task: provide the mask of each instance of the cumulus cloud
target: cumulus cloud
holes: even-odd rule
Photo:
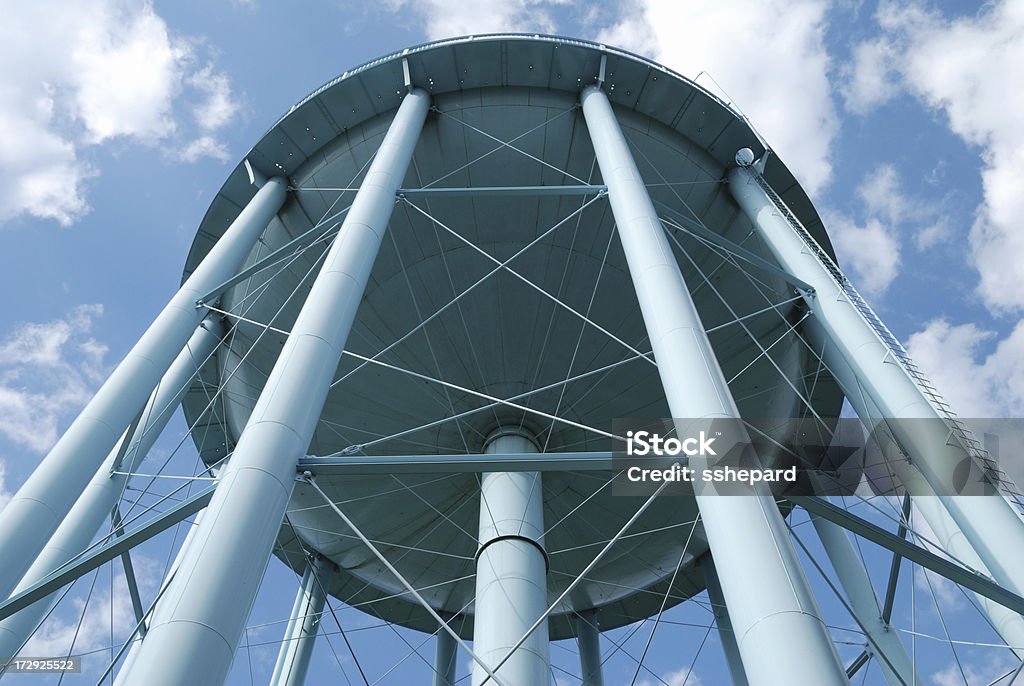
[[[93,672],[106,666],[110,656],[103,649],[110,645],[111,628],[115,637],[128,635],[137,624],[121,566],[114,564],[113,597],[108,583],[103,582],[106,570],[99,571],[100,579],[90,595],[86,584],[81,591],[65,600],[42,624],[33,634],[20,653],[27,656],[56,655],[68,655],[74,642],[74,654],[95,653],[85,657],[84,672]],[[132,564],[140,590],[146,597],[154,594],[159,584],[163,564],[136,552],[132,553]]]
[[[556,33],[556,24],[549,11],[555,6],[566,3],[558,0],[480,0],[468,3],[457,0],[387,0],[386,7],[394,12],[409,12],[424,20],[423,29],[430,40],[464,35],[503,32],[525,32]]]
[[[864,115],[892,99],[899,91],[892,65],[897,56],[896,48],[891,40],[883,37],[855,45],[852,51],[852,62],[842,69],[843,82],[840,88],[846,110],[855,114]]]
[[[876,218],[869,219],[861,226],[844,215],[828,215],[827,222],[832,242],[844,267],[852,267],[858,289],[870,296],[879,296],[886,291],[898,274],[901,260],[901,252],[899,244],[893,233]]]
[[[946,218],[945,199],[925,199],[907,192],[895,167],[889,164],[882,164],[864,176],[856,191],[865,220],[860,224],[846,214],[831,212],[826,214],[831,239],[844,266],[852,268],[857,286],[873,297],[882,295],[898,275],[902,259],[902,236],[909,236],[918,250],[926,250],[949,239],[952,233]]]
[[[996,332],[983,329],[973,324],[954,325],[944,318],[930,321],[921,331],[910,336],[907,342],[907,351],[950,402],[960,415],[970,417],[1024,417],[1024,321],[1018,322],[1010,334],[996,344],[993,350],[986,355],[981,354],[982,348],[997,336]]]
[[[830,59],[825,46],[826,16],[829,5],[825,0],[696,0],[684,4],[670,0],[635,0],[622,4],[619,19],[599,33],[600,41],[647,55],[693,79],[703,72],[710,74],[729,99],[745,113],[813,196],[823,189],[832,178],[831,146],[840,128],[829,82]],[[718,90],[714,83],[702,78],[700,82],[714,92]]]
[[[2,511],[11,499],[13,494],[9,489],[6,480],[6,464],[0,459],[0,511]]]
[[[699,676],[689,668],[684,668],[662,675],[661,679],[662,683],[666,683],[670,686],[702,686],[703,682]],[[655,686],[650,680],[645,679],[637,682],[638,686]]]
[[[1019,113],[1024,107],[1024,91],[1011,86],[1019,80],[1020,65],[1024,64],[1024,5],[1013,0],[1001,0],[987,4],[975,15],[951,19],[919,2],[883,2],[876,16],[884,35],[856,48],[855,54],[865,56],[857,61],[846,90],[848,107],[866,112],[895,95],[893,84],[899,84],[944,118],[953,132],[978,150],[983,161],[982,178],[984,196],[970,234],[971,259],[981,275],[978,292],[986,305],[996,314],[1024,309],[1024,234],[1018,227],[1020,216],[1024,215],[1024,195],[1019,192],[1020,179],[1024,174],[1024,129],[1019,124]],[[872,94],[871,84],[881,86]]]
[[[228,79],[209,65],[197,68],[197,49],[188,39],[174,35],[149,2],[142,0],[74,0],[58,3],[51,0],[6,6],[0,29],[0,68],[5,76],[0,88],[0,166],[9,172],[8,182],[0,191],[0,222],[25,214],[69,225],[88,212],[87,181],[99,172],[88,160],[90,148],[115,139],[151,146],[194,135],[214,141],[215,134],[229,121],[234,104]],[[207,143],[193,149],[191,160],[207,154],[224,159],[223,145]],[[183,127],[179,109],[195,101],[194,120]]]
[[[12,442],[38,453],[46,452],[57,439],[59,426],[86,403],[107,372],[105,361],[106,347],[91,335],[92,326],[103,310],[101,305],[84,305],[76,308],[65,317],[49,322],[23,324],[0,343],[0,434]]]

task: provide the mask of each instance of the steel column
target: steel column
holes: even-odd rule
[[[286,181],[277,177],[266,182],[165,307],[0,514],[0,586],[0,597],[7,597],[65,517],[109,452],[144,405],[160,379],[185,345],[207,311],[196,306],[196,300],[204,293],[236,272],[258,238],[285,201]]]
[[[860,418],[870,425],[885,420],[917,420],[913,423],[889,421],[889,427],[913,460],[893,459],[890,463],[903,482],[915,482],[914,473],[921,472],[995,579],[1019,594],[1024,594],[1024,523],[1003,497],[949,496],[949,465],[961,465],[968,454],[957,441],[950,441],[945,418],[937,410],[862,313],[819,256],[817,247],[808,244],[758,183],[757,170],[737,167],[729,172],[729,189],[781,266],[816,289],[814,296],[806,299],[815,316],[804,325],[808,336],[824,351],[824,359]]]
[[[748,679],[757,686],[808,683],[822,685],[848,683],[805,578],[780,512],[770,496],[753,494],[746,496],[695,495],[709,544],[716,559],[720,579]],[[606,95],[592,85],[582,92],[582,106],[604,182],[609,188],[609,198],[672,417],[699,419],[737,419],[739,414],[696,311],[675,258]],[[757,569],[757,584],[750,583],[749,573]]]
[[[405,175],[428,110],[429,94],[414,88],[404,98],[356,196],[338,236],[331,248],[251,415],[205,515],[160,605],[168,611],[155,619],[125,682],[154,686],[189,683],[219,684],[225,680],[292,493],[297,461],[308,448],[395,203],[394,195]]]
[[[717,572],[712,556],[708,554],[703,557],[700,562],[710,603],[718,633],[726,659],[733,686],[748,686],[747,680],[734,631],[730,621],[725,599],[723,595]]]
[[[289,622],[286,629],[273,674],[270,682],[271,686],[302,686],[305,680],[327,597],[326,591],[330,579],[334,571],[334,564],[324,556],[314,553],[308,560],[298,591]]]
[[[874,657],[887,683],[891,686],[912,686],[919,683],[911,661],[898,635],[883,617],[874,589],[863,562],[854,549],[844,529],[825,518],[812,516],[811,520],[834,569],[851,607],[868,638],[867,651]]]
[[[543,495],[541,474],[536,472],[489,472],[482,474],[474,618],[474,650],[482,661],[493,669],[547,609],[547,559],[544,550]],[[550,683],[548,623],[544,621],[494,674],[512,686]],[[484,453],[536,453],[539,449],[532,439],[517,428],[500,428],[489,437]],[[478,685],[487,680],[487,675],[479,665],[474,665],[473,684]]]
[[[442,627],[436,632],[434,671],[432,686],[454,686],[456,681],[458,645],[453,636]],[[441,614],[443,619],[450,621],[449,615]]]
[[[86,549],[120,498],[127,478],[122,474],[113,474],[115,462],[123,452],[122,463],[116,467],[118,472],[131,472],[144,457],[170,419],[185,393],[197,368],[209,355],[221,340],[224,327],[218,319],[207,318],[196,331],[172,364],[151,397],[133,434],[124,436],[111,452],[13,592],[17,594],[29,588]],[[50,608],[56,594],[52,594],[0,622],[0,657],[14,656]],[[128,444],[124,452],[119,446],[126,440]]]
[[[600,646],[600,635],[598,614],[597,610],[592,609],[578,613],[575,622],[581,668],[582,686],[604,686],[603,669]]]

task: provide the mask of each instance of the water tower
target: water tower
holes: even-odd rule
[[[795,503],[809,510],[867,641],[864,659],[874,658],[891,685],[918,678],[842,526],[951,578],[978,594],[1008,645],[1023,646],[1024,526],[1014,508],[1012,488],[840,271],[821,220],[793,175],[737,111],[691,81],[644,58],[602,45],[545,36],[497,35],[441,41],[389,55],[342,74],[290,108],[230,174],[198,228],[179,291],[0,516],[1,655],[16,654],[64,584],[202,509],[156,599],[139,606],[139,633],[121,658],[118,684],[222,683],[230,668],[267,562],[273,554],[303,576],[274,675],[274,684],[301,684],[328,595],[393,624],[436,635],[435,684],[454,684],[458,650],[474,662],[472,683],[516,686],[550,682],[549,642],[576,637],[583,684],[602,684],[601,633],[654,615],[707,589],[716,610],[733,680],[751,684],[842,684],[851,670],[840,663],[783,520]],[[815,496],[778,503],[771,493],[625,496],[614,494],[613,421],[624,418],[754,419],[781,455],[808,423],[828,437],[845,396],[866,424],[891,436],[886,467],[907,487],[947,557],[924,550]],[[90,548],[136,466],[179,402],[212,486]],[[946,495],[946,464],[965,460],[996,495]]]

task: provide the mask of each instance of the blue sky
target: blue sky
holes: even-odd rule
[[[390,0],[371,7],[348,2],[272,3],[254,0],[148,3],[131,0],[4,3],[0,59],[0,290],[5,305],[0,313],[0,505],[11,494],[175,289],[194,231],[224,177],[264,131],[299,98],[342,71],[391,51],[439,37],[507,30],[556,33],[603,41],[653,58],[720,93],[746,113],[810,191],[849,274],[963,416],[1020,416],[1024,408],[1024,231],[1024,196],[1018,189],[1024,173],[1024,90],[1016,87],[1024,70],[1024,4],[1010,0],[986,3],[850,0],[715,0],[629,2]],[[653,652],[652,669],[677,686],[703,633],[676,628],[656,639],[677,642]],[[252,623],[281,621],[291,604],[290,573],[274,561]],[[723,665],[716,645],[708,645],[687,684],[720,684]],[[964,683],[948,652],[937,650],[928,662],[929,684]],[[966,647],[977,677],[991,679],[1006,658]],[[403,645],[389,632],[368,650],[381,665]],[[314,666],[321,679],[336,676],[337,665],[321,641]],[[277,647],[254,649],[252,667],[260,683]],[[77,620],[70,603],[50,632],[57,643]],[[949,608],[966,628],[977,621],[955,591]],[[248,661],[240,652],[231,683],[249,683]],[[155,547],[143,565],[155,578],[164,560]],[[105,626],[97,618],[88,645],[101,647]],[[608,683],[627,683],[632,673],[623,661]],[[272,642],[275,626],[252,632]],[[348,609],[341,618],[365,624]],[[816,582],[823,606],[828,590]]]

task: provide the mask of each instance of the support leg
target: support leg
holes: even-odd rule
[[[474,617],[474,649],[479,657],[493,669],[547,608],[546,561],[543,536],[544,529],[541,474],[537,472],[492,472],[483,474],[479,520],[479,540]],[[545,621],[495,673],[510,685],[546,684],[550,681],[548,631]],[[525,454],[539,452],[533,440],[517,429],[498,429],[488,440],[485,453]],[[481,684],[488,677],[479,666],[474,666],[473,684]]]
[[[1024,523],[1003,497],[948,495],[955,492],[952,466],[971,465],[965,446],[949,434],[950,416],[925,395],[918,371],[911,375],[912,363],[860,296],[847,283],[844,276],[790,212],[777,204],[777,196],[756,169],[736,168],[729,173],[729,189],[781,266],[816,289],[814,296],[805,299],[815,316],[807,321],[805,332],[824,353],[824,359],[860,418],[870,427],[883,420],[914,462],[898,459],[891,464],[904,484],[917,481],[919,475],[941,502],[997,582],[1019,594],[1024,594]],[[975,464],[969,482],[981,475]]]
[[[23,591],[44,578],[85,549],[108,517],[121,496],[127,477],[111,473],[121,452],[119,443],[112,451],[15,589],[14,594]],[[213,350],[223,336],[223,326],[219,320],[208,318],[195,332],[183,351],[177,357],[153,394],[133,435],[123,437],[121,443],[128,442],[117,471],[131,472],[144,457],[169,420],[185,393],[196,368]],[[0,659],[14,656],[52,606],[57,594],[53,594],[0,622]]]
[[[812,683],[820,686],[848,683],[807,583],[781,515],[771,496],[751,494],[742,496],[696,495],[707,539],[718,566],[719,575],[749,681],[757,686]],[[603,178],[609,189],[609,198],[672,417],[699,419],[738,419],[738,411],[693,304],[678,265],[613,112],[610,102],[599,87],[586,87],[580,100]],[[750,572],[757,569],[757,583],[751,583]]]
[[[458,646],[453,636],[440,627],[436,635],[433,686],[455,686],[456,677]],[[446,621],[450,618],[442,614]]]
[[[733,686],[747,686],[748,682],[745,673],[735,633],[732,627],[716,569],[711,555],[706,555],[701,561],[706,587],[717,627],[720,640],[722,644]]]
[[[170,609],[154,621],[125,682],[159,686],[189,683],[219,684],[225,680],[292,493],[298,459],[306,453],[395,203],[394,196],[407,170],[428,109],[429,95],[415,88],[406,95],[374,159],[261,394],[178,571],[168,587],[161,605]]]
[[[273,686],[300,686],[304,683],[326,600],[326,590],[334,570],[334,564],[321,555],[315,554],[307,562],[307,566],[300,583],[299,589],[270,683]]]
[[[287,182],[276,176],[261,188],[90,401],[0,514],[0,597],[8,597],[44,545],[64,519],[113,446],[144,405],[159,381],[185,345],[207,312],[195,304],[198,298],[234,274],[285,200]]]
[[[604,686],[603,672],[600,645],[600,635],[597,610],[587,610],[579,614],[576,619],[576,627],[582,678],[582,686]]]
[[[844,529],[824,518],[812,516],[812,522],[851,606],[868,637],[867,651],[874,657],[889,686],[912,686],[918,683],[912,663],[898,635],[884,618],[868,574],[863,562],[854,549]]]

